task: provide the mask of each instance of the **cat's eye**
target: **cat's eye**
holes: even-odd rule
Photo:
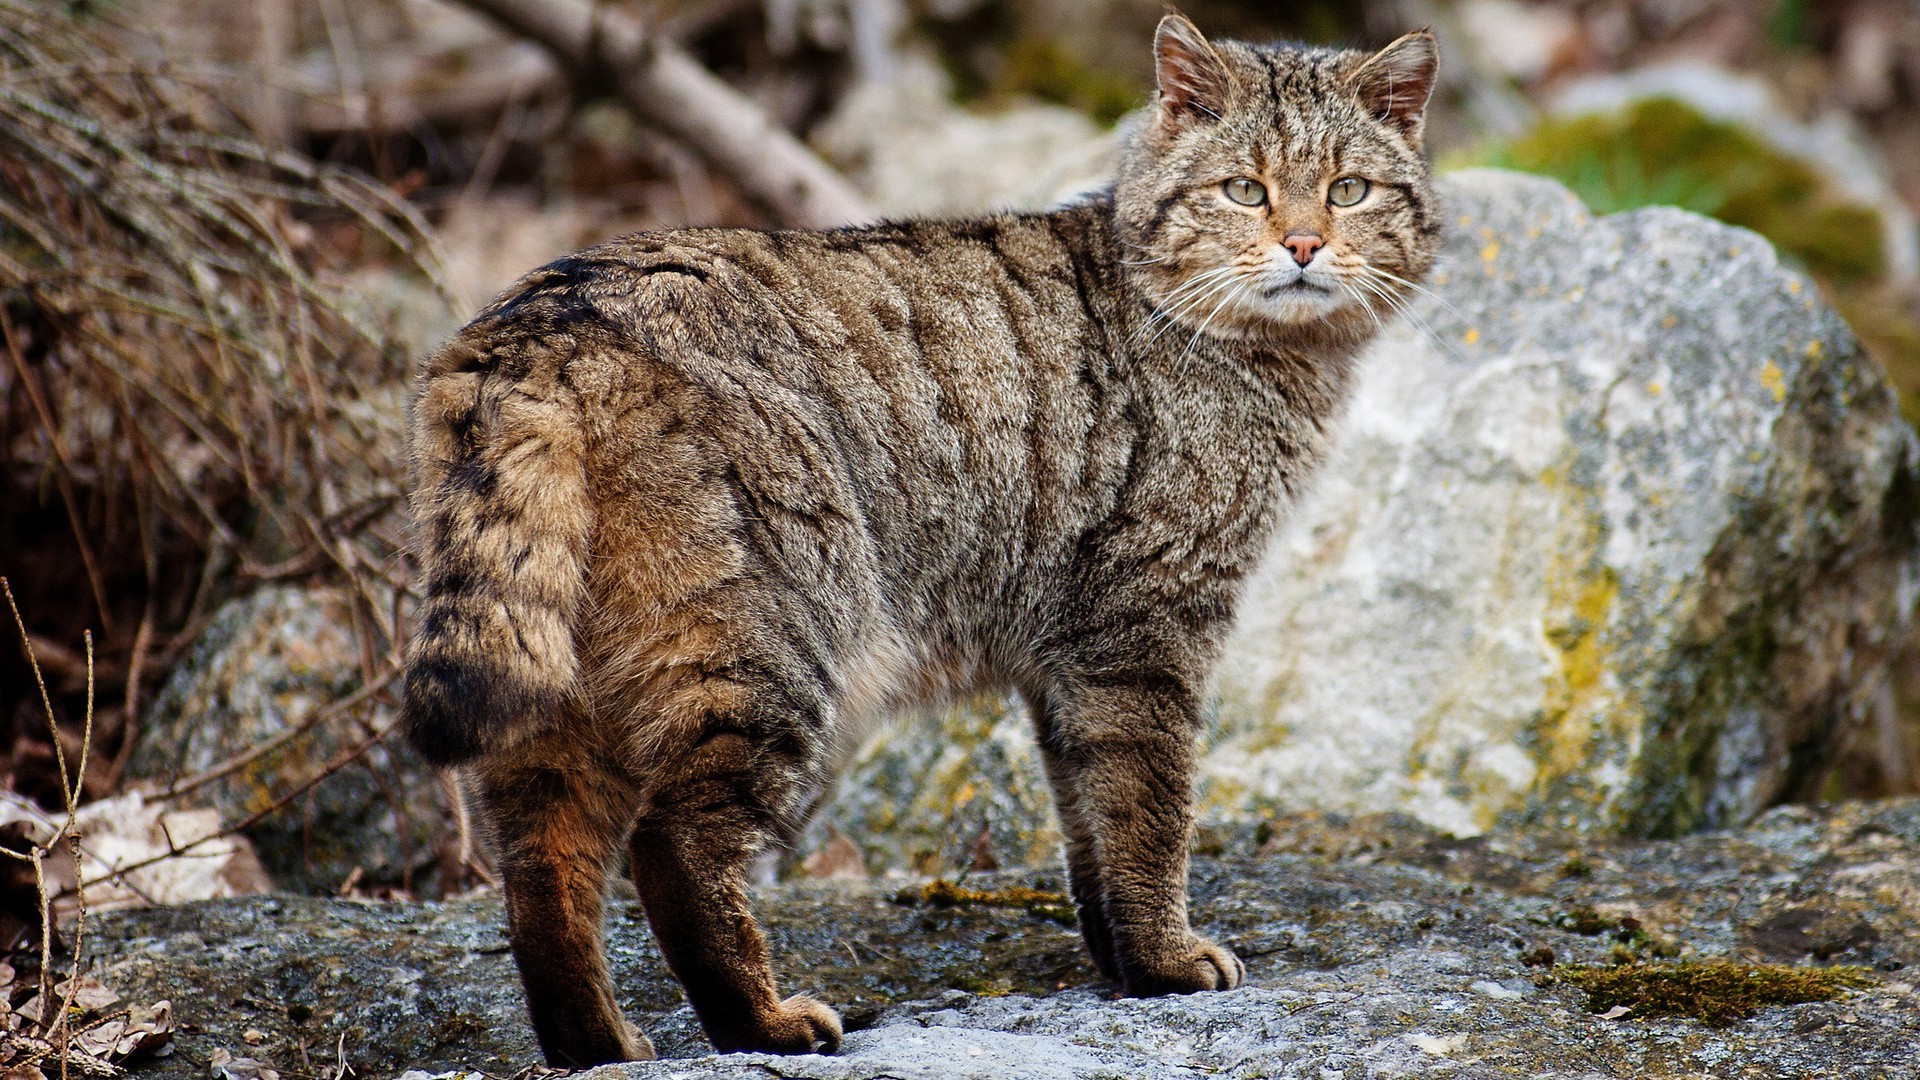
[[[1228,180],[1224,185],[1224,190],[1229,199],[1236,203],[1246,206],[1258,206],[1264,204],[1268,194],[1262,184],[1253,179],[1241,177]]]
[[[1329,189],[1328,200],[1331,205],[1338,207],[1351,207],[1365,198],[1370,189],[1369,181],[1356,177],[1343,177],[1333,182]]]

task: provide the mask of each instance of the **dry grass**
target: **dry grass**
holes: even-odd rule
[[[334,578],[353,591],[366,685],[392,668],[402,640],[404,435],[399,429],[408,359],[368,311],[345,300],[326,280],[331,264],[401,259],[438,280],[423,226],[399,197],[355,173],[260,147],[209,91],[114,51],[103,28],[61,16],[49,4],[0,0],[0,408],[0,494],[23,511],[0,535],[29,617],[43,642],[78,638],[78,625],[99,627],[102,688],[120,693],[102,717],[103,746],[116,752],[80,779],[88,796],[115,788],[134,740],[141,686],[198,631],[225,592],[265,580]],[[73,729],[78,700],[59,710]]]

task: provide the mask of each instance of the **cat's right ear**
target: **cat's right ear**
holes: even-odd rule
[[[1361,63],[1348,79],[1363,104],[1379,119],[1399,127],[1418,143],[1422,133],[1424,111],[1435,82],[1437,71],[1437,42],[1430,30],[1422,29],[1404,35]]]
[[[1170,128],[1177,128],[1196,121],[1220,120],[1230,87],[1225,64],[1197,27],[1183,15],[1170,10],[1158,24],[1154,44],[1158,93],[1156,102],[1158,122]]]

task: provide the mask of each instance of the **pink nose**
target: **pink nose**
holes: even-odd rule
[[[1317,250],[1325,243],[1318,233],[1295,233],[1287,236],[1283,241],[1283,245],[1290,250],[1296,263],[1302,267],[1309,264]]]

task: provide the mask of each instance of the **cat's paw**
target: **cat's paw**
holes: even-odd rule
[[[1146,997],[1234,989],[1245,980],[1245,966],[1232,951],[1204,938],[1193,936],[1181,945],[1154,956],[1136,957],[1134,963],[1123,965],[1124,992],[1127,996]]]
[[[766,1030],[768,1044],[758,1048],[771,1052],[792,1054],[817,1053],[830,1054],[839,1050],[842,1039],[842,1026],[838,1013],[823,1003],[804,994],[797,994],[780,1003]]]

